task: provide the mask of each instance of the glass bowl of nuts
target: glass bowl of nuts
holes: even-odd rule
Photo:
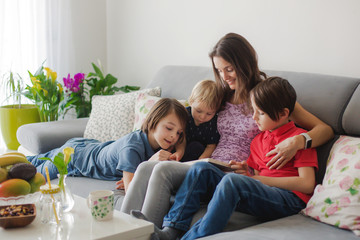
[[[30,224],[35,218],[36,216],[36,208],[34,204],[25,204],[21,205],[16,205],[0,206],[0,226],[4,228],[10,228],[23,227]]]
[[[15,196],[7,197],[0,197],[0,207],[3,206],[11,205],[28,204],[34,204],[39,201],[41,193],[39,191],[37,192],[24,195]]]

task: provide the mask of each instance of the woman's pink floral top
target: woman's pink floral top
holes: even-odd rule
[[[212,158],[227,162],[231,160],[242,161],[247,160],[250,152],[250,144],[252,140],[260,131],[257,126],[255,122],[252,118],[252,114],[244,115],[242,110],[247,108],[246,104],[235,105],[227,102],[224,110],[219,112],[217,124],[218,131],[220,135],[220,139],[218,144],[215,150],[212,155]]]

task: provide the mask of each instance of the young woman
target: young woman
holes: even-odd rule
[[[211,157],[227,162],[232,160],[238,162],[246,160],[249,156],[251,140],[260,132],[252,118],[252,113],[249,94],[251,90],[267,76],[259,70],[256,52],[249,42],[243,36],[230,32],[220,39],[209,55],[212,62],[216,82],[224,93],[223,107],[218,116],[217,126],[220,136],[219,142]],[[130,192],[135,191],[135,193],[125,197],[121,211],[129,213],[131,209],[140,210],[151,221],[157,226],[161,228],[163,217],[169,211],[171,194],[177,190],[182,182],[189,167],[186,165],[173,167],[171,172],[168,165],[174,165],[174,162],[162,162],[161,164],[140,166],[137,171]],[[308,147],[316,147],[326,142],[334,136],[331,128],[319,119],[304,109],[300,104],[296,103],[290,118],[296,124],[308,130],[307,137],[312,139],[311,146],[307,146],[304,136],[299,134],[288,138],[277,144],[272,150],[266,154],[272,158],[267,165],[270,169],[280,169],[301,149]],[[149,177],[150,181],[135,181],[138,175]],[[135,195],[138,199],[135,204],[131,204]]]
[[[48,166],[50,178],[56,178],[58,172],[56,167],[49,161],[40,160],[39,158],[46,157],[53,158],[59,152],[66,147],[72,147],[76,150],[73,155],[72,160],[68,165],[68,174],[76,176],[84,176],[108,180],[118,180],[123,177],[126,192],[128,186],[132,179],[137,166],[142,162],[148,160],[167,160],[164,154],[171,150],[175,144],[182,142],[184,136],[183,132],[185,129],[188,117],[187,112],[183,105],[175,99],[163,98],[155,104],[149,113],[140,130],[131,133],[115,141],[101,142],[94,139],[75,138],[69,140],[61,147],[39,155],[26,157],[30,162],[37,167],[38,172],[45,174],[45,166]]]

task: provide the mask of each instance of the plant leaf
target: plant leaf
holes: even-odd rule
[[[93,63],[92,64],[92,65],[97,75],[100,79],[104,79],[103,73],[102,72],[100,68],[98,67]]]
[[[39,160],[47,160],[52,162],[53,160],[51,158],[45,157],[41,157],[43,158],[39,158]]]

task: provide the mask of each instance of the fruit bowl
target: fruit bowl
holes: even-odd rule
[[[20,205],[16,205],[0,206],[0,226],[4,228],[10,228],[23,227],[28,225],[35,219],[36,215],[36,208],[34,204],[24,204]]]
[[[39,201],[39,199],[41,194],[39,191],[34,193],[29,194],[16,196],[12,197],[0,197],[0,207],[2,206],[9,205],[28,204],[34,204]]]

